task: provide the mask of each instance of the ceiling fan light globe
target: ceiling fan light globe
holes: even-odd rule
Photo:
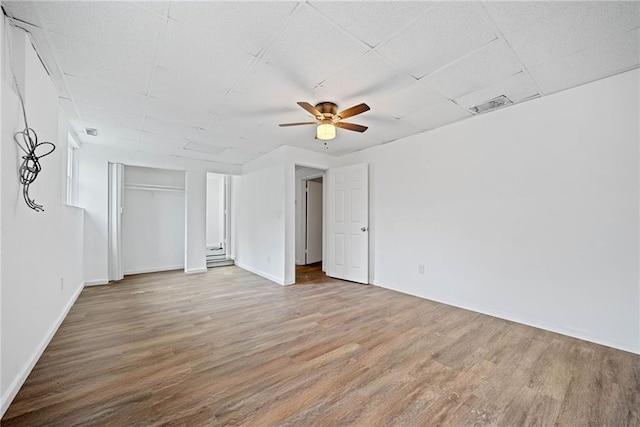
[[[334,125],[332,124],[321,124],[317,126],[317,131],[316,135],[318,139],[323,140],[330,140],[335,138],[336,134],[336,129]]]

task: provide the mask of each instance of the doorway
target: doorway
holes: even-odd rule
[[[216,267],[228,265],[232,265],[233,261],[230,258],[229,241],[230,243],[230,223],[229,212],[230,190],[230,179],[228,175],[217,174],[213,173],[207,173],[206,196],[206,257],[207,267]]]
[[[297,266],[310,266],[315,265],[322,269],[324,257],[324,170],[300,166],[295,166],[296,190],[295,208],[296,227],[296,256],[295,260]],[[301,268],[295,268],[298,273]]]

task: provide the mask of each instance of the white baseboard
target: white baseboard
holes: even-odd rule
[[[291,284],[284,283],[283,279],[279,278],[268,273],[263,272],[252,267],[246,265],[242,263],[238,263],[236,260],[235,265],[245,270],[265,278],[283,286],[289,285]]]
[[[161,267],[145,269],[127,271],[123,273],[124,276],[129,275],[150,273],[166,271],[180,270],[184,268],[184,267],[183,263],[182,265],[178,265]]]
[[[442,300],[431,298],[418,294],[399,289],[392,286],[388,286],[379,282],[372,283],[377,286],[436,302],[483,314],[522,324],[590,342],[601,345],[636,354],[640,354],[640,349],[637,345],[614,338],[594,335],[588,331],[582,330],[576,330],[566,326],[523,317],[513,313],[508,313],[491,308],[482,307],[478,307],[456,301]]]
[[[4,395],[0,399],[0,418],[3,416],[20,389],[28,377],[34,367],[67,315],[85,286],[81,285],[69,301],[54,324],[52,325],[47,334],[42,340],[31,356],[23,367],[19,375],[12,381]]]
[[[186,269],[185,272],[187,274],[195,274],[204,273],[208,272],[207,267],[199,267],[201,268]]]
[[[95,280],[85,281],[83,284],[84,287],[91,286],[107,285],[110,282],[106,279],[99,279]]]

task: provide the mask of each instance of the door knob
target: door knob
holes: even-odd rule
[[[361,230],[362,232],[366,232],[367,231],[367,227],[362,227]]]

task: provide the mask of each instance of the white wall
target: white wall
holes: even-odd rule
[[[369,162],[370,170],[371,273],[374,284],[638,353],[640,353],[639,216],[639,91],[640,71],[636,70],[504,109],[341,158],[341,163]],[[425,266],[425,275],[417,275],[419,263]]]
[[[207,247],[215,247],[224,246],[223,242],[224,238],[225,223],[224,210],[225,186],[225,179],[224,175],[212,174],[207,174],[207,178],[206,223],[206,243]]]
[[[122,254],[123,270],[125,275],[167,270],[180,269],[184,267],[185,229],[185,172],[164,169],[124,166],[124,198],[122,220]]]
[[[36,130],[40,141],[50,141],[56,143],[56,150],[50,155],[41,159],[42,170],[30,190],[30,196],[46,210],[39,213],[26,207],[17,178],[21,153],[13,142],[13,134],[24,127],[18,100],[7,65],[7,54],[4,31],[0,24],[0,45],[2,50],[1,127],[0,163],[2,204],[0,212],[1,234],[1,340],[1,404],[0,417],[4,413],[82,289],[83,241],[82,237],[83,213],[81,209],[64,205],[66,190],[63,184],[66,171],[67,147],[67,130],[57,104],[57,92],[22,30],[11,29],[12,47],[14,63],[25,99],[29,126]]]
[[[236,222],[235,227],[236,256],[235,261],[239,266],[283,285],[293,284],[295,280],[295,180],[295,169],[296,165],[320,169],[327,169],[337,162],[335,157],[288,146],[283,146],[243,166],[243,174],[233,181],[233,194]]]
[[[186,219],[185,272],[192,273],[206,271],[205,251],[206,247],[206,172],[214,172],[228,174],[240,173],[240,168],[232,165],[226,165],[134,150],[127,150],[92,144],[84,144],[79,151],[79,202],[86,209],[85,230],[85,283],[90,284],[107,284],[108,273],[108,243],[107,236],[108,228],[107,205],[107,166],[108,162],[144,167],[183,170],[186,174]]]

